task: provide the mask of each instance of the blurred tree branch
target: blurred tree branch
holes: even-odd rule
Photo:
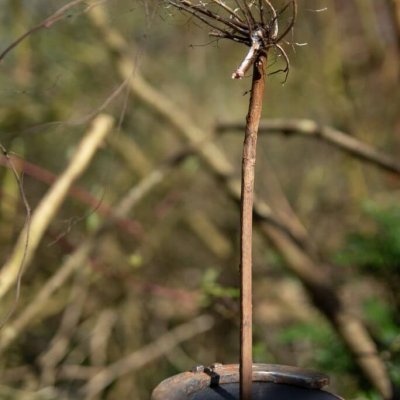
[[[272,133],[280,133],[286,135],[299,135],[323,141],[361,160],[390,172],[400,175],[400,163],[383,152],[376,149],[372,146],[362,142],[354,137],[328,126],[321,125],[314,121],[306,119],[271,119],[260,122],[259,134]],[[245,126],[243,122],[220,122],[216,124],[215,131],[222,133],[232,131],[242,132]]]
[[[195,213],[184,214],[185,221],[190,228],[208,249],[220,259],[225,259],[231,254],[232,250],[230,242],[221,232],[216,225],[205,212],[199,210]],[[111,146],[120,156],[124,161],[127,168],[137,174],[142,178],[146,177],[151,171],[155,169],[151,161],[136,143],[134,139],[123,134],[109,137],[109,142]],[[160,182],[165,180],[167,175],[190,156],[196,153],[190,146],[179,151],[167,158],[157,170],[163,171],[163,176]]]
[[[21,313],[16,320],[9,323],[0,331],[0,353],[7,349],[20,335],[24,333],[26,328],[39,314],[46,306],[48,301],[55,291],[61,288],[77,269],[81,267],[86,261],[94,244],[93,240],[87,239],[83,244],[76,249],[58,269],[54,275],[49,280],[43,284],[41,289],[38,293]]]
[[[118,378],[142,367],[167,353],[182,342],[190,339],[211,329],[215,323],[214,318],[208,315],[201,315],[190,321],[184,323],[171,330],[151,343],[106,367],[100,370],[83,388],[81,392],[86,395],[85,399],[90,400]]]
[[[113,227],[121,219],[125,218],[145,195],[158,186],[173,169],[189,156],[193,154],[193,149],[189,148],[185,148],[168,158],[160,167],[153,170],[136,185],[129,190],[114,207],[112,216],[102,224],[88,237],[77,247],[73,251],[55,273],[43,286],[36,296],[22,312],[16,320],[6,325],[3,330],[0,330],[0,353],[6,350],[18,337],[24,333],[28,325],[42,312],[51,296],[64,285],[77,269],[89,262],[91,254],[95,248],[99,237]]]
[[[390,0],[392,4],[393,15],[394,27],[396,31],[398,48],[399,56],[400,54],[400,0]]]
[[[392,385],[384,363],[378,355],[376,346],[362,322],[351,313],[343,301],[336,292],[329,279],[320,267],[320,260],[311,252],[307,252],[307,246],[302,248],[293,238],[271,223],[271,211],[268,206],[256,200],[254,207],[254,211],[260,230],[275,246],[285,259],[290,270],[300,279],[313,302],[332,324],[336,331],[352,353],[357,363],[373,387],[386,399],[392,398]],[[107,14],[102,7],[96,7],[87,14],[98,29],[104,43],[114,60],[117,71],[124,80],[130,77],[129,84],[131,91],[154,111],[175,127],[177,133],[187,141],[193,145],[203,142],[207,136],[200,128],[196,126],[184,112],[145,80],[129,55],[131,47],[117,31],[109,26],[107,20]],[[206,142],[198,148],[198,153],[214,177],[224,184],[226,192],[238,203],[240,197],[240,186],[233,177],[233,168],[221,150],[213,142]],[[287,226],[285,232],[292,231]]]
[[[72,9],[82,4],[86,6],[83,12],[87,11],[98,3],[102,3],[108,0],[99,0],[89,5],[85,4],[88,0],[74,0],[67,3],[61,7],[48,17],[32,28],[30,29],[20,36],[8,46],[0,54],[0,64],[6,56],[28,37],[41,30],[51,28],[53,25],[61,20],[66,19],[68,16],[67,12]]]
[[[70,348],[70,343],[82,316],[89,289],[89,280],[87,274],[82,271],[78,271],[76,277],[74,284],[72,286],[66,308],[64,310],[58,330],[50,342],[48,347],[38,358],[38,362],[42,369],[41,382],[41,386],[54,386],[56,375],[57,365],[63,360]]]
[[[112,207],[103,200],[96,197],[88,191],[77,185],[71,185],[68,195],[88,206],[100,214],[106,217],[112,216],[113,211]],[[50,186],[57,182],[58,176],[50,171],[26,160],[20,158],[15,155],[9,155],[10,161],[19,163],[22,173],[33,178],[39,182],[42,182]],[[139,238],[142,233],[142,228],[139,222],[133,219],[127,217],[118,221],[118,226],[124,231]],[[0,157],[0,165],[11,167],[9,163],[5,157]],[[111,134],[107,139],[114,137]]]
[[[11,255],[1,270],[0,291],[0,299],[3,298],[13,285],[19,280],[20,274],[29,264],[33,258],[46,230],[61,206],[72,184],[84,171],[89,165],[98,148],[103,141],[106,135],[110,133],[113,124],[113,120],[110,116],[100,115],[93,122],[91,128],[82,140],[76,150],[74,155],[66,169],[42,199],[33,213],[29,227],[25,227],[21,233]],[[29,229],[29,242],[26,241],[26,230]]]

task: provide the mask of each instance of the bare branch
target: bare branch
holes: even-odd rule
[[[212,0],[214,3],[219,5],[220,6],[230,14],[233,19],[235,19],[236,23],[242,27],[243,28],[247,28],[247,26],[245,23],[238,15],[233,9],[226,5],[226,3],[222,0]]]
[[[181,343],[193,337],[203,333],[211,329],[214,325],[214,319],[208,315],[202,315],[190,321],[178,326],[151,343],[147,345],[127,356],[106,367],[96,374],[82,389],[82,394],[86,395],[86,399],[90,400],[118,378],[142,367],[169,352],[175,347]]]
[[[22,231],[11,255],[2,269],[2,278],[0,281],[0,299],[4,296],[16,281],[18,278],[18,272],[23,259],[26,268],[34,256],[37,248],[43,237],[45,231],[61,205],[72,184],[82,173],[88,166],[97,149],[102,142],[106,135],[110,133],[112,127],[113,121],[111,117],[104,115],[99,115],[93,122],[92,128],[87,134],[81,142],[67,168],[57,181],[50,189],[40,202],[32,216],[30,226],[30,239],[26,250],[26,231],[27,227]]]
[[[21,282],[23,273],[25,266],[27,256],[27,252],[29,244],[30,233],[31,217],[31,208],[28,201],[24,190],[23,183],[16,168],[13,163],[5,147],[0,143],[0,148],[8,166],[9,166],[12,172],[17,183],[20,196],[24,205],[25,211],[25,220],[23,230],[25,232],[25,236],[22,250],[22,255],[18,269],[16,277],[16,285],[14,302],[9,310],[2,320],[0,324],[0,330],[11,316],[14,312],[17,307],[20,296]]]
[[[228,38],[235,35],[230,32],[212,23],[206,18],[202,16],[200,11],[198,10],[183,4],[182,2],[176,2],[172,0],[167,0],[170,4],[177,8],[185,11],[191,14],[203,22],[217,31],[219,31],[225,34]]]
[[[332,127],[320,125],[314,121],[305,119],[272,119],[263,121],[260,123],[260,133],[265,133],[269,132],[289,135],[296,134],[321,140],[357,158],[390,172],[400,175],[400,163],[386,154],[376,149],[370,145],[362,142],[355,138]],[[240,122],[221,122],[216,127],[216,132],[237,131],[242,131],[244,127],[244,123]]]
[[[191,4],[188,0],[180,0],[180,3],[199,12],[208,17],[222,23],[231,28],[234,30],[246,35],[248,34],[248,29],[245,27],[243,27],[235,22],[230,22],[232,21],[227,20],[219,15],[204,7]]]
[[[250,41],[246,38],[245,38],[238,36],[224,33],[216,31],[211,31],[210,33],[209,31],[209,36],[211,36],[225,39],[229,39],[239,43],[243,43],[244,44],[249,45]]]
[[[91,333],[89,348],[90,346],[90,354],[91,364],[98,367],[106,365],[107,356],[107,352],[108,342],[115,324],[116,324],[119,315],[117,310],[111,309],[106,309],[101,312]]]
[[[246,11],[241,4],[239,0],[234,0],[238,8],[241,12],[245,18],[247,26],[250,27],[251,25],[251,20],[250,20],[248,15]]]
[[[23,41],[30,36],[35,33],[43,29],[49,28],[57,22],[67,17],[66,12],[82,3],[83,3],[87,0],[73,0],[60,8],[54,13],[41,22],[37,25],[26,32],[9,45],[7,48],[0,53],[0,62],[15,48]],[[85,9],[87,10],[92,6],[90,6]]]
[[[269,75],[277,74],[277,73],[281,72],[285,73],[285,78],[282,83],[282,84],[286,83],[289,74],[290,68],[290,60],[287,54],[281,45],[277,44],[276,43],[273,47],[277,49],[278,49],[278,51],[283,57],[286,65],[284,69],[279,69],[275,71],[269,73]]]
[[[73,185],[68,192],[69,196],[81,202],[102,215],[108,218],[112,213],[112,207],[102,199],[101,201],[96,197],[81,187]],[[25,176],[29,176],[40,182],[42,182],[50,186],[54,184],[58,179],[57,175],[44,168],[30,162],[26,160],[20,159],[10,155],[10,160],[12,161],[16,160],[21,163],[21,168]],[[139,223],[133,219],[129,218],[119,221],[119,227],[127,233],[140,237],[141,235],[141,227]],[[0,165],[4,165],[8,166],[7,162],[0,158]]]
[[[283,13],[286,8],[291,4],[292,4],[292,9],[293,11],[292,18],[289,24],[282,34],[276,39],[276,43],[279,43],[292,29],[295,23],[297,16],[298,5],[296,0],[291,0],[280,12],[278,16]]]
[[[75,250],[59,268],[53,276],[44,284],[39,292],[33,300],[28,305],[17,319],[9,324],[5,325],[4,329],[0,333],[0,353],[9,347],[24,331],[31,322],[47,304],[49,299],[55,291],[62,287],[75,271],[84,264],[95,244],[92,238],[88,238],[81,246]]]
[[[74,250],[56,272],[43,286],[36,296],[22,312],[20,316],[14,321],[4,327],[3,331],[0,331],[0,353],[7,349],[24,331],[29,324],[38,316],[54,293],[62,287],[78,268],[89,262],[90,256],[95,246],[97,239],[121,219],[126,217],[133,208],[153,189],[159,185],[172,169],[193,153],[194,149],[186,148],[172,156],[159,167],[154,169],[144,176],[142,180],[125,194],[114,208],[111,218],[106,221],[102,224]]]
[[[43,386],[54,386],[56,375],[56,367],[63,359],[68,351],[70,342],[81,317],[88,293],[88,284],[87,277],[82,274],[82,269],[77,272],[76,280],[72,287],[66,308],[64,310],[60,325],[58,330],[52,339],[48,348],[38,358],[38,362],[42,369],[41,382]]]
[[[272,18],[269,24],[269,28],[271,32],[271,39],[276,40],[276,39],[278,36],[279,29],[277,12],[276,11],[269,0],[264,0],[268,6],[271,10],[272,14]]]

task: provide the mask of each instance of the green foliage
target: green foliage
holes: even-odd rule
[[[378,274],[389,273],[400,275],[400,207],[395,207],[388,209],[383,209],[370,202],[365,208],[366,215],[371,219],[374,224],[374,228],[372,232],[357,232],[349,235],[344,249],[339,255],[338,260],[344,264],[354,264],[358,265],[367,271]]]
[[[370,324],[373,329],[375,335],[378,339],[383,354],[387,362],[392,379],[396,385],[400,385],[400,331],[398,317],[396,319],[396,312],[392,306],[385,303],[378,299],[371,299],[365,303],[364,310]]]
[[[383,356],[386,360],[394,383],[400,386],[400,334],[399,321],[400,297],[399,293],[400,275],[400,207],[383,208],[368,202],[364,211],[373,225],[373,229],[368,232],[357,232],[349,235],[345,246],[338,256],[338,260],[343,264],[355,265],[359,267],[361,272],[369,274],[380,280],[386,290],[387,298],[383,299],[372,297],[367,300],[364,305],[364,314],[369,323],[378,342]]]
[[[340,373],[338,374],[348,373],[352,368],[353,363],[350,355],[329,326],[323,323],[319,324],[311,323],[300,323],[291,326],[282,331],[280,335],[280,340],[283,345],[311,350],[309,353],[310,358],[308,366],[328,373]]]
[[[208,268],[205,272],[202,278],[201,287],[203,297],[202,299],[202,303],[205,307],[211,304],[215,298],[239,298],[240,293],[238,288],[224,286],[217,282],[220,276],[220,271],[214,268]]]
[[[257,362],[263,363],[267,361],[265,360],[270,360],[272,356],[264,340],[256,340],[253,344],[253,359],[255,363],[259,363]]]

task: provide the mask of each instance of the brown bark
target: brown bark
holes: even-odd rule
[[[252,374],[252,243],[254,184],[257,136],[259,124],[261,118],[263,97],[265,86],[265,71],[267,60],[266,55],[261,54],[254,64],[253,73],[251,95],[246,123],[245,137],[243,146],[242,167],[241,204],[241,239],[240,260],[241,282],[241,324],[240,347],[240,391],[242,400],[251,400]]]

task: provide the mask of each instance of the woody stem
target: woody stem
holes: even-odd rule
[[[251,400],[252,375],[252,230],[253,210],[254,188],[254,174],[256,158],[256,152],[257,136],[262,110],[263,97],[265,88],[265,73],[267,62],[267,56],[264,52],[260,52],[255,61],[253,68],[252,86],[244,140],[242,160],[241,214],[241,243],[240,260],[241,282],[241,327],[240,350],[241,354],[240,359],[240,390],[241,400]]]

